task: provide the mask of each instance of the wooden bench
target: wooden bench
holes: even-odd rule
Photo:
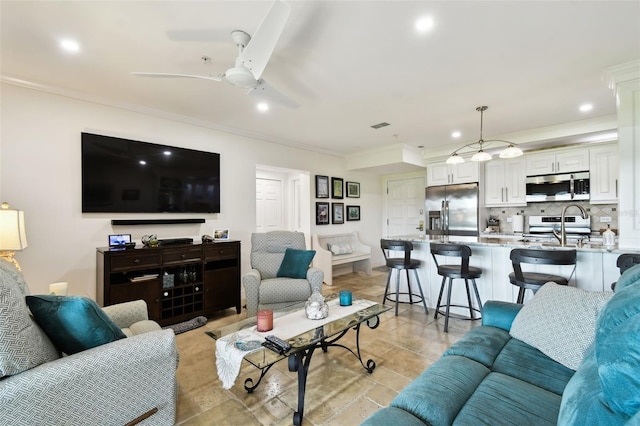
[[[312,248],[317,251],[313,261],[313,266],[322,270],[324,274],[324,281],[327,285],[331,285],[335,267],[346,266],[352,266],[348,272],[355,272],[362,271],[370,275],[371,273],[371,248],[361,243],[358,239],[356,232],[342,234],[322,235],[312,234]]]

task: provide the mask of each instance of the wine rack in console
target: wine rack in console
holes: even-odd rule
[[[102,306],[142,299],[147,302],[150,318],[164,325],[172,324],[190,319],[200,315],[210,315],[219,310],[235,307],[237,313],[241,313],[240,286],[240,241],[225,241],[210,243],[138,248],[125,250],[102,248],[97,248],[97,301]]]

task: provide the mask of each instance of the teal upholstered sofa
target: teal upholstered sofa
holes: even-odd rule
[[[501,302],[486,302],[484,309],[482,325],[473,329],[447,350],[440,359],[433,364],[396,396],[389,406],[376,412],[361,424],[370,426],[395,425],[586,425],[640,425],[640,264],[624,272],[618,282],[615,295],[609,295],[597,312],[593,313],[592,340],[578,360],[576,371],[555,361],[539,350],[509,335],[514,321],[523,306]],[[557,341],[557,347],[570,346],[571,341]],[[570,308],[576,311],[583,308],[579,303]],[[576,329],[575,334],[583,332]]]

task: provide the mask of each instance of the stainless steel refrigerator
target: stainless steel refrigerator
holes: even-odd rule
[[[479,220],[478,183],[447,185],[426,188],[425,206],[426,214],[426,235],[446,235],[479,236]]]

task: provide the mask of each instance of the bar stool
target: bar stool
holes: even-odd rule
[[[398,316],[398,303],[406,303],[411,304],[418,303],[422,303],[428,315],[428,310],[417,271],[421,264],[419,260],[411,259],[411,253],[413,249],[413,244],[409,241],[380,239],[380,243],[387,267],[389,271],[387,282],[383,299],[383,305],[386,300],[395,302],[395,315]],[[409,270],[413,270],[415,275],[420,295],[414,294],[411,289]],[[401,270],[406,270],[407,288],[407,292],[399,292]],[[389,295],[390,284],[393,271],[396,271],[396,291],[395,299]],[[391,257],[391,252],[403,252],[403,257]],[[409,301],[400,300],[400,295],[408,295]]]
[[[628,269],[637,264],[640,264],[640,254],[634,254],[624,253],[617,258],[616,265],[619,269],[621,275]],[[616,281],[611,284],[611,290],[615,290]]]
[[[534,294],[547,282],[554,282],[560,285],[567,285],[575,271],[576,259],[576,250],[550,250],[528,249],[513,249],[510,254],[514,272],[510,273],[509,277],[511,284],[520,287],[517,299],[517,304],[523,304],[525,292],[528,289],[532,290]],[[568,279],[561,276],[547,273],[533,272],[522,272],[521,263],[531,264],[548,265],[574,265],[573,271]]]
[[[448,322],[450,316],[461,319],[474,320],[481,319],[481,315],[476,318],[475,312],[482,314],[482,304],[477,287],[476,281],[482,274],[482,269],[468,265],[472,252],[469,246],[456,244],[430,243],[431,253],[437,269],[437,274],[443,277],[440,290],[435,313],[434,318],[437,319],[439,314],[444,315],[445,319],[444,331],[448,333]],[[461,305],[451,304],[452,283],[454,279],[464,279],[465,283],[468,305]],[[441,256],[456,257],[461,258],[461,264],[449,264],[439,265],[436,255]],[[452,307],[469,308],[469,318],[458,314],[451,314],[450,309]],[[474,307],[471,298],[469,284],[469,280],[471,280],[478,307]],[[448,277],[448,288],[446,305],[442,305],[441,301]],[[442,306],[446,306],[445,312],[440,311]]]

